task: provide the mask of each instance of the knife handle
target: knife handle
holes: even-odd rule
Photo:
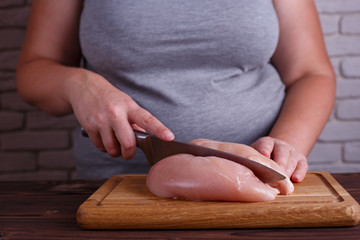
[[[80,131],[82,136],[85,137],[89,137],[88,133],[84,130],[85,129],[81,127]]]
[[[135,135],[136,141],[136,146],[143,150],[144,152],[144,145],[147,138],[152,135],[148,134],[148,133],[133,129]],[[84,128],[81,127],[80,132],[81,130],[81,135],[85,137],[89,137],[88,133],[86,132]]]

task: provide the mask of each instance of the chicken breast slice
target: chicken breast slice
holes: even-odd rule
[[[206,139],[197,139],[190,142],[192,144],[198,145],[226,152],[237,155],[256,161],[276,170],[283,173],[286,175],[284,171],[276,162],[271,159],[266,157],[253,148],[249,146],[242,144],[226,142],[222,142]],[[278,182],[269,183],[269,185],[278,189],[281,192],[279,193],[284,195],[291,194],[294,190],[294,185],[288,177],[287,178]]]
[[[207,157],[197,157],[187,154],[179,154],[165,158],[155,164],[150,170],[147,177],[147,188],[155,195],[164,198],[176,198],[192,200],[229,201],[239,201],[252,202],[267,201],[275,199],[279,191],[262,182],[255,176],[251,170],[241,165],[231,161],[213,156]]]

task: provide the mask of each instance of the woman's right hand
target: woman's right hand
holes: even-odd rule
[[[124,159],[131,159],[135,152],[135,137],[131,127],[148,131],[164,140],[171,140],[175,137],[161,122],[137,104],[125,93],[117,89],[101,76],[95,73],[78,67],[81,59],[81,51],[79,39],[79,24],[83,4],[82,0],[65,0],[59,1],[33,0],[27,29],[27,33],[17,69],[16,81],[18,92],[24,100],[50,114],[60,116],[74,112],[80,123],[87,132],[91,140],[97,148],[115,157],[121,154]]]
[[[148,111],[138,105],[130,96],[116,88],[101,76],[92,72],[85,70],[79,70],[84,72],[85,78],[73,79],[69,85],[69,92],[68,98],[76,117],[81,125],[88,134],[91,141],[98,149],[105,152],[114,157],[121,155],[123,159],[130,159],[135,155],[136,143],[133,128],[140,130],[146,130],[163,140],[168,141],[175,139],[173,133]]]

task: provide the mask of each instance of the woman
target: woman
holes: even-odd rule
[[[75,138],[74,155],[79,173],[86,177],[107,177],[119,173],[145,172],[147,163],[138,152],[134,160],[128,162],[106,156],[118,157],[120,153],[125,160],[133,158],[136,147],[132,128],[146,130],[164,140],[190,141],[195,138],[207,138],[216,140],[249,144],[263,154],[277,162],[295,182],[302,181],[308,168],[306,157],[326,123],[334,103],[335,77],[324,44],[316,8],[312,0],[282,0],[170,1],[164,0],[142,1],[120,1],[72,0],[56,1],[34,0],[30,16],[27,33],[17,71],[17,88],[23,99],[50,114],[60,116],[73,112],[91,139],[81,138],[79,130]],[[85,60],[85,69],[79,67],[82,56]]]

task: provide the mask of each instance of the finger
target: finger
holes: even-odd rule
[[[113,157],[117,157],[120,156],[121,153],[119,144],[117,139],[114,133],[111,128],[105,128],[107,129],[102,128],[100,131],[101,136],[103,144],[108,154]]]
[[[137,111],[133,111],[129,113],[129,117],[131,118],[132,122],[136,124],[142,128],[145,129],[161,139],[166,141],[170,141],[174,139],[174,134],[167,128],[156,118],[150,113],[144,109],[139,107]]]
[[[88,135],[89,138],[93,144],[96,148],[103,152],[106,152],[106,150],[104,146],[102,141],[101,136],[99,133],[100,132],[88,131],[90,130],[86,131]]]
[[[121,151],[121,155],[123,159],[128,160],[132,159],[134,157],[136,150],[136,143],[135,136],[133,130],[129,124],[125,121],[120,121],[119,120],[120,124],[116,124],[113,129],[114,129],[115,136],[117,140],[120,144]]]
[[[297,166],[298,162],[301,157],[301,155],[296,152],[292,151],[291,150],[288,158],[287,163],[287,164],[285,168],[286,173],[288,176],[292,176]]]
[[[204,146],[210,148],[212,147],[208,146],[209,144],[209,140],[205,139],[194,139],[190,141],[189,144],[199,145],[200,146]]]
[[[308,166],[307,159],[305,158],[301,159],[303,160],[298,161],[297,166],[291,178],[295,182],[299,182],[303,181],[305,177],[308,170]]]
[[[271,153],[273,152],[275,142],[274,139],[273,139],[269,137],[262,137],[252,144],[251,143],[251,147],[252,147],[265,156],[269,158],[271,157]]]
[[[140,127],[136,124],[131,124],[131,127],[136,130],[143,131],[141,132],[146,132],[146,130]]]
[[[273,160],[281,167],[286,171],[288,163],[290,153],[288,148],[286,145],[280,144],[276,144],[278,145],[275,145],[273,153]]]

